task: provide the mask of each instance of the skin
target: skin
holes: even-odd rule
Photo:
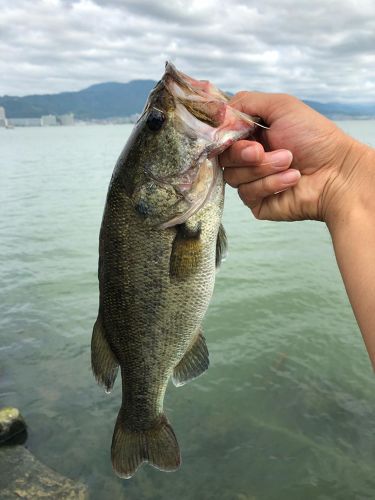
[[[375,301],[375,268],[373,256],[375,247],[375,227],[374,223],[375,199],[373,195],[375,184],[375,150],[351,138],[333,123],[297,99],[289,95],[248,92],[240,92],[234,96],[230,105],[246,113],[260,116],[270,128],[261,132],[257,141],[239,141],[221,155],[220,163],[224,170],[224,177],[228,184],[237,189],[240,197],[258,220],[291,221],[311,219],[325,222],[331,234],[338,265],[373,367],[375,371],[375,316],[372,311]]]

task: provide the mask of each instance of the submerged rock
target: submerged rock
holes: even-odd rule
[[[22,446],[4,446],[0,447],[0,500],[31,499],[84,500],[89,497],[86,486],[78,482],[73,481],[57,473],[37,460],[27,449]]]
[[[23,434],[26,438],[26,424],[23,418],[18,409],[10,407],[7,407],[0,409],[0,445],[13,439],[17,436]]]

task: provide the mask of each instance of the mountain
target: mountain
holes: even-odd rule
[[[314,101],[305,100],[304,102],[317,111],[331,118],[338,118],[342,117],[344,118],[375,117],[375,103],[347,103],[329,102],[325,103]]]
[[[22,97],[8,96],[0,97],[0,106],[5,107],[7,118],[36,118],[48,114],[59,115],[73,112],[76,118],[85,120],[96,119],[104,119],[128,116],[142,111],[147,96],[156,83],[152,80],[134,80],[127,83],[108,82],[93,85],[81,91],[42,95],[31,95]],[[325,103],[314,101],[304,101],[311,107],[331,118],[338,118],[375,117],[375,103],[343,103],[331,102]]]
[[[96,84],[77,92],[65,92],[57,94],[33,95],[21,97],[7,96],[0,97],[0,106],[4,106],[7,118],[36,118],[48,114],[59,115],[73,112],[77,119],[102,119],[114,117],[127,116],[138,113],[143,109],[147,96],[156,82],[151,80],[135,80],[128,83],[121,83],[111,82]]]

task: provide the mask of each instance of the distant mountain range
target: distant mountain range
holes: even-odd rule
[[[32,95],[21,97],[6,96],[0,97],[0,106],[4,106],[7,118],[36,118],[47,114],[60,115],[73,112],[76,118],[84,120],[129,116],[142,110],[147,96],[156,82],[151,80],[135,80],[128,83],[122,83],[110,82],[93,85],[81,91],[42,95]]]
[[[0,97],[0,106],[5,107],[7,118],[38,118],[43,115],[60,115],[68,113],[74,113],[75,117],[82,120],[105,119],[128,116],[141,112],[148,94],[156,83],[152,80],[134,80],[127,83],[110,82],[93,85],[81,91],[42,95],[31,95],[22,97],[8,96]],[[323,114],[332,118],[342,118],[375,117],[375,103],[351,103],[347,104],[334,102],[325,103],[313,101],[304,101],[309,105]]]

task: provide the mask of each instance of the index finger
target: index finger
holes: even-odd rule
[[[239,140],[219,155],[219,162],[221,167],[249,166],[249,164],[258,164],[263,160],[264,156],[264,150],[261,144],[255,141]]]

